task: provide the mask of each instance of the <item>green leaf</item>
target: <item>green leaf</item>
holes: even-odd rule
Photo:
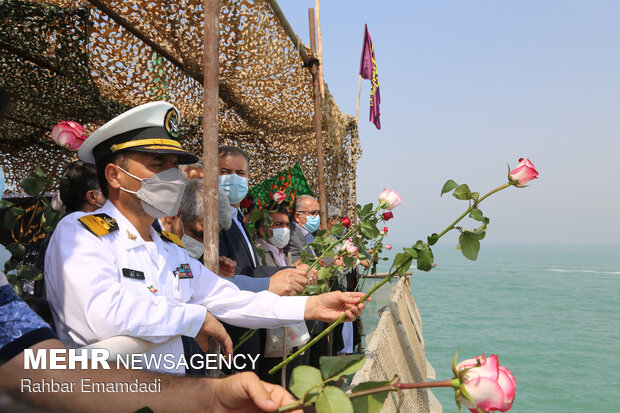
[[[395,268],[395,275],[404,275],[409,269],[414,258],[411,253],[405,252],[407,253],[398,253],[396,256],[392,265],[392,268]]]
[[[467,200],[471,199],[471,192],[469,188],[466,184],[462,184],[454,190],[453,195],[456,198],[462,200]]]
[[[459,238],[459,244],[462,254],[467,258],[471,260],[476,260],[477,258],[480,247],[480,240],[484,238],[485,232],[480,232],[464,231]]]
[[[7,273],[18,268],[19,264],[17,261],[11,259],[7,261],[4,266],[4,272]]]
[[[417,240],[413,247],[413,248],[418,251],[426,247],[425,243],[421,240]]]
[[[22,259],[25,255],[26,249],[22,244],[14,242],[10,244],[6,245],[6,248],[12,255],[11,259],[14,260],[18,261]]]
[[[35,268],[30,266],[25,265],[21,267],[20,267],[17,272],[18,277],[25,280],[37,281],[42,279],[43,277],[43,272]]]
[[[26,193],[34,198],[39,198],[44,187],[45,183],[43,179],[36,176],[30,175],[21,180],[21,185]]]
[[[17,226],[18,222],[16,218],[12,209],[10,209],[5,213],[3,221],[3,225],[6,229],[11,230],[12,230]]]
[[[365,238],[369,239],[373,239],[379,236],[380,232],[375,223],[371,221],[364,221],[360,224],[359,228],[360,232]]]
[[[46,232],[50,232],[54,229],[61,217],[59,212],[52,209],[48,209],[43,213],[42,222],[46,231]]]
[[[365,362],[365,354],[354,354],[352,355],[328,357],[325,356],[320,358],[320,368],[324,380],[334,377],[337,379],[342,376],[353,374],[363,366]]]
[[[306,285],[304,291],[305,295],[317,295],[322,293],[322,289],[320,284],[314,284],[310,285]]]
[[[339,223],[338,223],[334,225],[333,225],[329,232],[332,234],[337,235],[343,234],[346,228],[343,224]]]
[[[425,271],[429,271],[431,270],[434,259],[432,251],[428,246],[418,252],[417,267],[420,270]]]
[[[292,393],[299,398],[303,398],[306,393],[315,386],[320,386],[323,381],[320,370],[310,366],[303,365],[295,368],[292,374],[289,388]]]
[[[379,413],[381,410],[389,392],[385,390],[385,392],[376,393],[360,397],[352,398],[351,401],[355,413]],[[352,391],[354,393],[387,385],[390,382],[384,381],[380,382],[365,382],[356,386]]]
[[[13,206],[14,204],[4,199],[1,199],[0,202],[0,210],[2,210]]]
[[[479,192],[474,192],[472,194],[471,192],[471,197],[476,203],[478,200],[480,195]]]
[[[367,204],[361,209],[359,216],[360,219],[364,219],[365,218],[372,212],[373,208],[373,204],[371,203]]]
[[[482,211],[476,208],[471,211],[469,215],[472,219],[479,221],[483,221],[484,219],[484,217]]]
[[[316,411],[322,413],[353,413],[353,407],[350,400],[344,392],[335,386],[326,386],[320,394],[316,402]]]
[[[443,186],[441,192],[441,196],[445,193],[449,192],[458,187],[458,185],[455,181],[451,180],[448,180]]]
[[[417,259],[418,255],[418,251],[413,248],[403,248],[404,250],[405,251],[412,256],[413,259]]]
[[[322,267],[318,269],[318,279],[321,280],[327,279],[331,278],[331,272],[327,269],[323,267]]]
[[[427,238],[428,243],[430,246],[434,245],[438,241],[439,237],[437,233],[433,233],[432,235]]]
[[[39,177],[40,178],[46,178],[46,173],[44,172],[39,164],[38,163],[35,167],[35,172],[34,170],[35,175]]]

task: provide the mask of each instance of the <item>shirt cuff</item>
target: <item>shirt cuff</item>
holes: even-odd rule
[[[305,320],[305,309],[306,303],[309,297],[307,296],[283,296],[280,300],[276,313],[278,319],[282,321],[282,325],[296,324]]]
[[[198,333],[204,322],[206,317],[207,310],[204,306],[195,304],[185,304],[185,313],[183,322],[184,328],[184,332],[181,334],[191,337],[195,337]]]

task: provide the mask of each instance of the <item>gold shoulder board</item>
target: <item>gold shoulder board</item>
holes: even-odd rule
[[[119,229],[118,225],[115,219],[103,213],[98,214],[86,215],[78,219],[85,227],[87,230],[96,236],[99,237],[106,235]]]
[[[162,231],[158,233],[161,237],[161,238],[169,242],[171,242],[181,247],[181,248],[185,248],[184,244],[181,241],[176,235],[165,231]]]

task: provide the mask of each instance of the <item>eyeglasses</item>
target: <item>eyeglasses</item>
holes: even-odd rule
[[[320,210],[313,210],[311,211],[296,211],[299,213],[305,213],[310,216],[315,216],[319,214],[320,212]]]

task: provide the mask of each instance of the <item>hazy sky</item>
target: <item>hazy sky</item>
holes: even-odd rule
[[[325,80],[342,111],[354,115],[364,23],[368,24],[378,64],[381,96],[382,131],[368,122],[369,81],[363,81],[360,112],[360,130],[363,155],[358,165],[358,203],[373,202],[382,188],[389,185],[401,194],[404,202],[394,211],[397,218],[390,222],[390,238],[395,243],[412,241],[443,229],[466,208],[466,203],[449,196],[439,197],[441,187],[448,178],[469,185],[472,190],[484,193],[505,182],[508,162],[513,168],[521,156],[530,158],[541,175],[526,189],[509,188],[481,204],[482,211],[492,219],[485,243],[506,244],[620,244],[620,190],[619,186],[620,124],[620,4],[617,0],[567,1],[503,0],[402,1],[322,0],[321,9]],[[282,0],[278,1],[292,25],[305,42],[309,42],[307,9],[314,6],[314,0]],[[454,233],[444,244],[456,244]]]

